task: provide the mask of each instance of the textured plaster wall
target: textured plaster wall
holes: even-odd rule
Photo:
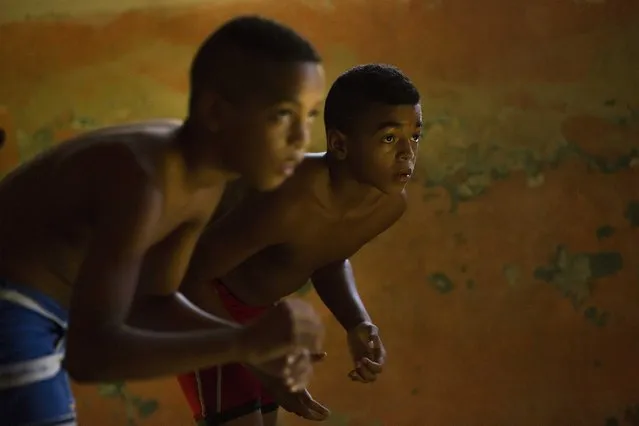
[[[422,90],[428,131],[421,146],[419,172],[410,187],[410,211],[400,223],[353,259],[361,292],[380,328],[389,353],[385,375],[373,386],[360,386],[347,381],[348,359],[343,333],[311,292],[306,296],[317,304],[329,324],[328,358],[320,367],[311,392],[334,411],[331,426],[639,426],[639,172],[639,2],[635,0],[403,0],[352,0],[171,2],[175,7],[151,8],[151,1],[105,2],[0,0],[0,124],[7,138],[0,152],[0,175],[45,148],[77,132],[103,125],[149,117],[185,115],[188,63],[199,42],[214,27],[235,14],[257,11],[291,24],[313,40],[326,59],[330,79],[356,63],[379,61],[397,64],[413,78]],[[157,382],[77,388],[81,424],[93,426],[189,425],[188,410],[172,379]],[[322,149],[321,129],[317,127],[315,149]],[[283,423],[288,426],[306,424],[288,416]]]

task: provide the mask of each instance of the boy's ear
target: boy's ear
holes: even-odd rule
[[[332,129],[327,131],[327,147],[328,151],[332,153],[335,158],[339,160],[344,160],[347,155],[347,137],[340,130]]]

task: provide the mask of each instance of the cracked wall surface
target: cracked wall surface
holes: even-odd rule
[[[639,426],[639,119],[639,3],[635,0],[511,0],[299,1],[278,2],[229,0],[210,2],[182,1],[156,8],[141,0],[88,3],[64,0],[62,10],[45,3],[6,0],[0,8],[0,55],[0,126],[4,140],[0,152],[0,176],[42,150],[79,132],[100,126],[151,117],[184,116],[187,99],[187,74],[190,58],[206,34],[225,19],[240,13],[262,13],[288,23],[310,38],[321,51],[331,80],[348,67],[365,62],[391,62],[406,71],[422,91],[426,134],[421,144],[418,171],[409,187],[410,207],[402,221],[352,259],[361,293],[380,329],[389,354],[385,373],[374,386],[358,386],[347,380],[349,365],[344,334],[309,287],[301,293],[316,305],[328,323],[327,358],[319,367],[310,392],[334,411],[329,426]],[[76,388],[81,425],[190,425],[187,407],[172,378],[158,381]],[[323,149],[322,128],[315,127],[313,150]],[[282,421],[287,426],[308,424],[288,415]]]

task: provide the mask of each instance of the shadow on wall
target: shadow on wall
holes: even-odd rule
[[[389,358],[384,376],[373,386],[358,386],[347,381],[348,357],[343,333],[312,291],[303,295],[317,305],[328,323],[327,358],[319,367],[311,392],[334,411],[328,425],[338,426],[639,426],[639,374],[635,364],[639,356],[639,252],[637,248],[639,220],[639,24],[639,2],[628,0],[533,0],[528,2],[455,0],[248,2],[236,0],[201,7],[143,10],[62,20],[28,20],[0,25],[0,53],[12,65],[0,68],[0,128],[4,129],[4,146],[0,152],[0,175],[42,150],[81,131],[103,125],[152,117],[185,115],[188,64],[200,41],[225,19],[244,12],[262,13],[290,24],[308,36],[324,54],[330,79],[359,62],[386,62],[398,65],[414,79],[422,93],[427,132],[421,145],[418,172],[410,186],[410,209],[402,221],[352,259],[363,297],[382,332]],[[151,382],[76,388],[81,422],[93,426],[190,425],[188,409],[172,378]],[[321,128],[315,128],[314,149],[323,148]],[[281,421],[288,426],[308,424],[290,415]]]

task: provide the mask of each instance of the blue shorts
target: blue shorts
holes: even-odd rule
[[[52,299],[32,289],[8,282],[0,277],[0,423],[4,426],[76,426],[75,405],[67,373],[62,367],[68,318],[68,313]]]

